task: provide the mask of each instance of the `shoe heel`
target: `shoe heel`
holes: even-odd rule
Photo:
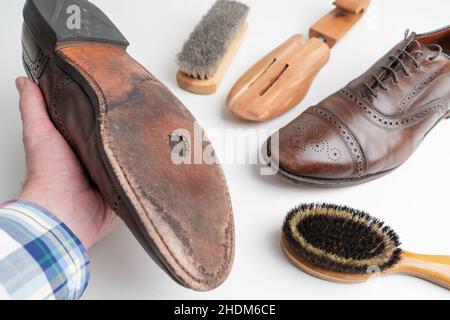
[[[27,0],[24,9],[24,20],[34,37],[38,41],[41,48],[48,53],[52,53],[55,49],[56,45],[66,42],[80,41],[83,42],[103,42],[125,47],[129,45],[128,41],[103,12],[87,0]]]

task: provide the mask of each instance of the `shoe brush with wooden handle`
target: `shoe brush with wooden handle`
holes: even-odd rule
[[[235,115],[246,120],[258,122],[270,120],[290,110],[304,99],[313,81],[318,73],[328,62],[331,48],[340,40],[363,15],[369,6],[370,0],[335,0],[336,8],[314,25],[310,30],[310,39],[304,43],[304,36],[300,34],[294,36],[266,56],[247,71],[237,82],[232,89],[227,99],[228,109]]]
[[[212,94],[216,92],[222,79],[246,34],[248,29],[247,17],[249,10],[248,6],[237,1],[225,0],[218,0],[203,18],[191,34],[189,38],[184,44],[182,50],[177,57],[177,62],[179,69],[177,76],[177,80],[179,87],[192,93],[206,95]]]
[[[397,234],[382,222],[370,216],[364,212],[341,206],[321,204],[304,204],[292,210],[288,215],[283,225],[281,241],[283,250],[291,261],[302,270],[314,276],[325,280],[346,283],[363,282],[369,280],[375,275],[404,274],[422,278],[450,290],[450,256],[440,256],[422,255],[404,251],[399,248],[400,244]]]

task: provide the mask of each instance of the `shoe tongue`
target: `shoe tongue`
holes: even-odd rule
[[[429,58],[435,57],[437,53],[437,51],[440,46],[439,44],[430,43],[417,39],[417,42],[419,42],[421,46],[420,49],[424,54],[424,57]],[[412,49],[414,50],[414,46],[415,48],[414,44]],[[434,46],[434,50],[432,49]]]

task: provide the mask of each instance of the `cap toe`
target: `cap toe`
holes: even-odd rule
[[[357,174],[357,170],[355,167],[355,158],[352,154],[349,149],[351,142],[347,142],[345,137],[332,126],[318,113],[311,108],[285,127],[280,130],[278,134],[278,141],[279,143],[278,154],[271,154],[273,160],[277,161],[281,169],[296,176],[302,177],[324,179],[341,179],[350,178]],[[273,136],[271,140],[277,140],[277,137]],[[271,141],[273,145],[277,141]]]

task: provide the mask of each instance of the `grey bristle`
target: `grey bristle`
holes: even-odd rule
[[[198,24],[184,45],[182,50],[177,57],[177,63],[181,71],[193,78],[206,79],[211,78],[216,72],[231,42],[245,23],[249,11],[249,7],[236,1],[222,0],[218,0]]]

